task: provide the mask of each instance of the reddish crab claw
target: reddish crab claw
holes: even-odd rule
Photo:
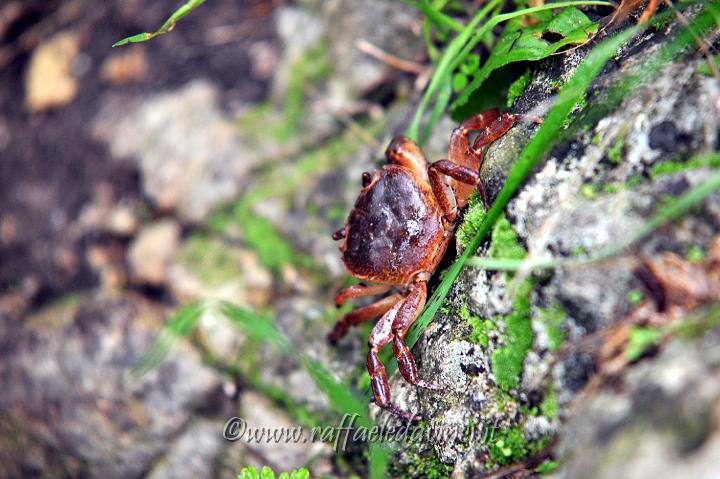
[[[404,340],[407,331],[424,307],[427,295],[427,282],[443,257],[454,232],[460,210],[465,207],[474,189],[478,189],[487,208],[487,197],[479,175],[484,148],[502,135],[524,116],[492,109],[467,119],[452,132],[447,160],[439,160],[429,165],[419,147],[407,137],[399,136],[392,140],[386,152],[388,163],[373,175],[365,172],[362,177],[363,187],[343,229],[332,234],[335,240],[345,239],[340,249],[344,266],[356,278],[378,284],[368,285],[356,284],[340,291],[335,300],[338,307],[351,298],[386,295],[377,301],[348,313],[335,326],[328,339],[333,343],[345,336],[351,327],[380,316],[368,339],[369,350],[367,362],[375,404],[408,420],[415,419],[414,415],[399,408],[392,403],[388,376],[378,354],[383,347],[391,343],[400,373],[410,384],[433,391],[442,391],[439,387],[420,378],[411,352]],[[479,132],[470,147],[469,136],[474,131]]]

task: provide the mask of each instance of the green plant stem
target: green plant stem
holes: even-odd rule
[[[429,121],[420,136],[419,131],[422,118],[432,99],[444,83],[451,81],[452,73],[483,37],[497,25],[513,18],[546,10],[575,6],[590,5],[613,6],[613,4],[605,1],[577,1],[553,3],[520,10],[504,14],[495,15],[478,30],[474,31],[476,26],[497,6],[502,4],[502,0],[491,0],[481,9],[450,44],[443,54],[436,68],[435,72],[407,131],[406,136],[421,144],[429,137],[433,124]],[[444,109],[450,98],[440,107]]]
[[[585,258],[558,258],[538,260],[528,259],[504,259],[473,257],[468,259],[466,264],[490,270],[507,271],[532,271],[532,270],[584,265],[605,260],[621,254],[660,227],[670,221],[680,217],[697,204],[715,191],[720,190],[720,171],[717,171],[705,180],[671,202],[669,206],[661,208],[650,220],[645,223],[628,239],[612,246],[603,249],[596,254]]]
[[[474,29],[485,17],[491,11],[498,5],[502,3],[502,0],[490,0],[471,20],[459,34],[453,39],[444,52],[435,70],[435,72],[429,84],[413,119],[406,133],[407,136],[415,141],[418,140],[419,127],[424,113],[433,97],[438,90],[443,82],[449,81],[449,76],[451,72],[449,68],[456,56],[471,36]]]
[[[424,13],[428,20],[437,26],[444,26],[456,32],[461,32],[464,28],[463,24],[444,14],[440,10],[429,3],[428,0],[422,0],[416,3],[409,0],[400,0],[404,3]]]

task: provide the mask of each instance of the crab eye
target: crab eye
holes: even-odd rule
[[[367,172],[363,172],[362,175],[362,186],[365,187],[366,187],[371,183],[372,179],[371,175]]]

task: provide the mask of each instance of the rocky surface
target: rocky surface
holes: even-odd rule
[[[514,436],[516,440],[505,452],[509,458],[540,452],[545,441],[559,433],[565,440],[565,457],[572,457],[570,469],[559,473],[561,477],[587,476],[588,467],[600,476],[648,477],[663,470],[662,461],[644,468],[660,454],[669,444],[652,439],[646,449],[639,444],[658,430],[637,431],[628,398],[634,398],[632,386],[620,396],[608,393],[603,400],[572,410],[577,395],[600,366],[596,346],[572,348],[571,344],[583,344],[584,338],[618,324],[634,309],[629,292],[649,294],[638,277],[639,259],[670,250],[685,256],[693,247],[705,251],[720,229],[717,212],[720,195],[716,191],[688,216],[671,227],[660,228],[628,252],[603,262],[564,267],[531,275],[532,287],[528,320],[532,329],[533,343],[522,364],[521,382],[509,388],[500,386],[493,363],[499,350],[507,346],[511,315],[518,308],[509,287],[522,296],[522,280],[509,283],[510,275],[467,267],[453,288],[445,314],[438,314],[414,350],[423,376],[436,378],[445,393],[412,392],[401,378],[394,377],[393,392],[407,409],[417,408],[432,428],[464,428],[477,423],[496,432],[468,445],[463,436],[437,440],[431,444],[440,462],[454,467],[453,477],[473,477],[479,473],[508,463],[496,447],[500,440],[507,446]],[[559,145],[509,204],[506,215],[530,259],[564,258],[597,254],[609,246],[623,244],[637,232],[669,196],[677,196],[708,177],[710,169],[657,176],[652,168],[664,161],[713,151],[719,134],[717,81],[696,72],[700,58],[689,62],[668,65],[650,85],[633,93],[591,131]],[[482,173],[492,199],[504,182],[511,162],[528,141],[534,127],[520,124],[490,147]],[[596,96],[658,48],[650,36],[630,54],[622,54],[617,62],[626,67],[609,69],[596,80]],[[548,78],[541,67],[518,104],[521,111],[543,101],[538,92],[546,91]],[[704,475],[712,469],[711,452],[699,448],[697,456],[683,458],[682,463]],[[614,411],[620,407],[627,421],[607,413],[613,425],[608,439],[591,411]],[[406,471],[416,460],[412,450],[400,452],[398,462]],[[683,362],[682,347],[676,345],[663,354],[667,361]],[[559,334],[567,348],[559,358],[553,353],[552,334]],[[567,432],[560,424],[573,411],[576,425],[587,429]],[[488,330],[483,343],[472,339],[480,319]],[[658,388],[670,387],[670,377],[652,371]],[[698,364],[705,383],[714,375]],[[581,447],[575,434],[588,434]],[[676,438],[673,447],[683,448],[683,438]],[[637,410],[654,411],[635,402]],[[702,379],[694,387],[706,391]],[[643,373],[630,372],[632,378],[641,378]],[[557,317],[557,324],[548,323],[548,317]],[[612,153],[613,146],[621,151],[619,157]],[[583,459],[586,448],[594,452]],[[698,419],[689,411],[688,421]],[[652,417],[662,422],[670,418]],[[478,254],[488,255],[487,247]]]
[[[146,473],[165,452],[169,443],[189,426],[193,416],[213,402],[222,400],[221,379],[217,372],[201,364],[197,352],[180,343],[157,368],[141,378],[131,374],[152,343],[162,324],[166,311],[135,295],[126,295],[116,300],[77,298],[72,304],[60,304],[25,319],[23,326],[15,324],[3,340],[3,356],[0,362],[0,375],[5,388],[0,401],[2,405],[2,476],[17,477],[51,471],[55,477],[75,477],[83,475],[114,477],[135,477]]]

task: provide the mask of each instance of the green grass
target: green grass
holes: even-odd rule
[[[562,2],[524,9],[517,10],[509,13],[494,15],[478,29],[481,22],[502,5],[502,0],[489,0],[472,18],[448,45],[438,61],[432,78],[424,94],[420,104],[406,133],[408,137],[421,144],[427,139],[437,119],[436,115],[432,115],[421,134],[420,125],[424,116],[432,101],[437,97],[434,111],[444,111],[449,101],[449,95],[440,95],[441,92],[450,91],[452,86],[453,76],[475,47],[493,28],[504,22],[519,18],[525,15],[535,14],[549,10],[585,5],[612,5],[601,1]],[[500,52],[493,50],[495,61],[489,67],[483,66],[483,75],[488,74],[503,64],[507,64],[505,56]],[[517,61],[543,58],[542,53],[549,55],[555,52],[547,50],[540,53],[536,52],[524,58],[512,48],[514,57],[509,61]],[[474,89],[478,88],[481,82],[476,78],[468,88],[468,93],[456,100],[455,106],[465,102]]]
[[[135,43],[144,42],[160,35],[168,33],[174,29],[178,21],[205,2],[205,0],[190,0],[173,12],[171,15],[163,24],[159,29],[153,32],[145,32],[121,39],[113,44],[112,47],[115,47],[131,43]]]

